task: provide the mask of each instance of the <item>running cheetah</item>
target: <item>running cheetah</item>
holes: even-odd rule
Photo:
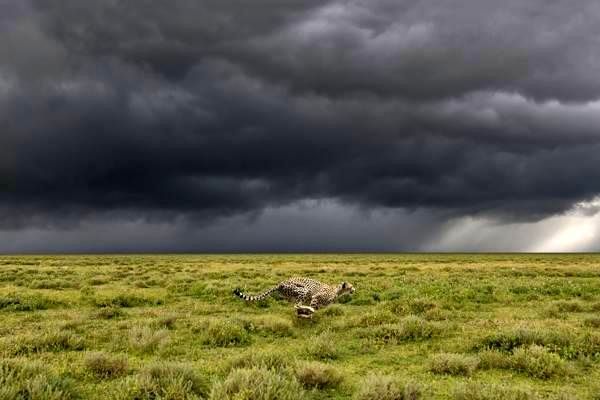
[[[242,293],[240,289],[235,289],[233,293],[244,300],[250,302],[259,301],[264,299],[273,293],[277,292],[289,301],[296,301],[295,307],[298,317],[310,318],[315,311],[330,304],[336,300],[336,298],[346,293],[354,293],[355,289],[349,282],[343,282],[338,285],[333,285],[325,284],[311,278],[295,277],[286,280],[258,295],[249,295]]]

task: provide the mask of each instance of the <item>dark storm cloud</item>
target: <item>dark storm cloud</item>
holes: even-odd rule
[[[419,212],[411,213],[381,210],[365,212],[328,201],[307,201],[283,207],[265,209],[259,218],[249,218],[245,215],[237,215],[221,219],[218,223],[212,223],[199,227],[177,221],[151,221],[136,219],[117,219],[109,215],[98,215],[84,221],[76,228],[55,230],[32,227],[10,232],[0,231],[0,250],[7,252],[49,252],[196,252],[200,251],[215,252],[289,251],[294,252],[321,251],[387,251],[415,249],[425,237],[429,235],[437,219],[427,213]]]
[[[558,213],[600,192],[600,81],[599,4],[594,1],[472,1],[266,1],[244,6],[241,2],[176,0],[171,2],[50,0],[25,2],[0,1],[0,216],[4,228],[75,222],[86,216],[110,213],[117,219],[144,217],[160,219],[183,216],[199,223],[213,217],[255,212],[308,199],[331,199],[365,208],[427,208],[454,215],[483,214],[531,220]]]
[[[596,100],[600,85],[596,77],[600,71],[598,48],[600,5],[594,1],[571,2],[542,0],[476,1],[465,0],[456,2],[401,0],[328,1],[266,1],[248,6],[235,1],[203,1],[177,0],[172,2],[118,1],[89,2],[45,0],[36,2],[43,11],[44,26],[72,52],[83,54],[117,56],[175,79],[179,78],[198,62],[209,56],[220,56],[240,64],[263,79],[278,81],[293,89],[339,96],[355,92],[423,99],[458,96],[476,91],[515,91],[535,99]]]

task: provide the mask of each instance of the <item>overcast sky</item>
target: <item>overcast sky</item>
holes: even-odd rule
[[[229,0],[0,0],[0,252],[134,251],[600,251],[600,2],[593,0],[355,0],[268,0],[248,2]]]

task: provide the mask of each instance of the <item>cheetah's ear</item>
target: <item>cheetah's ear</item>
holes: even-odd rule
[[[348,284],[347,286],[347,282],[343,281],[345,282],[342,282],[342,287],[343,289],[347,288]]]

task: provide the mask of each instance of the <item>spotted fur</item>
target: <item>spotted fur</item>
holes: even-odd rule
[[[276,292],[289,301],[295,301],[297,306],[310,306],[315,310],[326,306],[334,302],[336,298],[346,293],[353,293],[355,289],[349,282],[343,282],[338,285],[329,285],[310,278],[299,277],[295,277],[286,280],[258,295],[249,295],[244,293],[239,289],[234,289],[234,294],[246,301],[251,302],[259,301],[264,299]]]

